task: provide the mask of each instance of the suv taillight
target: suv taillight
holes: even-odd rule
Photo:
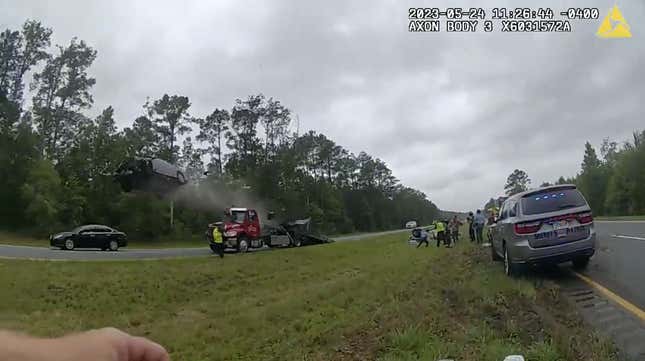
[[[539,221],[535,221],[537,222],[531,222],[517,223],[514,225],[514,229],[516,234],[521,235],[535,233],[540,229],[542,223]]]
[[[592,223],[593,221],[593,219],[592,212],[584,212],[586,213],[581,213],[577,215],[578,222],[581,224],[585,224]]]

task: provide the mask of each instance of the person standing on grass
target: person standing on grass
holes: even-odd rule
[[[473,242],[475,241],[474,220],[473,212],[469,212],[466,220],[467,222],[469,234],[470,241]]]
[[[433,223],[436,235],[436,246],[439,247],[441,243],[445,243],[444,236],[445,238],[445,225],[440,221],[435,220]]]
[[[213,229],[212,235],[216,253],[218,254],[220,258],[224,258],[224,247],[222,233],[218,226],[215,226]]]
[[[450,218],[443,220],[444,228],[444,245],[448,248],[452,247],[451,240],[451,231],[449,227],[450,227]]]
[[[476,240],[478,244],[482,244],[483,242],[483,229],[486,222],[486,220],[485,216],[480,209],[477,209],[476,213],[474,216],[474,224],[475,234]]]
[[[450,223],[450,231],[453,244],[456,245],[457,241],[459,237],[459,228],[464,224],[459,219],[456,214],[451,220]]]

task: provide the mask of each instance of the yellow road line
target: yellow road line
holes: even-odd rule
[[[624,299],[603,286],[596,282],[592,280],[592,279],[577,272],[573,272],[577,277],[588,284],[593,287],[600,292],[605,296],[618,304],[626,310],[630,312],[640,319],[641,321],[645,322],[645,311],[642,310],[637,306]]]

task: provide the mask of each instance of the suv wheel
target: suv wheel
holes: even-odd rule
[[[589,257],[581,257],[577,258],[572,261],[573,265],[574,268],[580,270],[584,269],[588,266],[590,259]]]
[[[504,256],[503,261],[504,259],[504,267],[505,273],[507,276],[514,277],[520,275],[521,271],[522,270],[521,265],[512,263],[509,256],[508,251],[505,244],[504,244],[503,248]]]
[[[248,240],[244,237],[243,237],[238,240],[238,252],[242,253],[246,253],[247,252],[249,247]]]
[[[71,239],[66,239],[64,243],[64,248],[67,250],[73,250],[75,246],[74,241]]]

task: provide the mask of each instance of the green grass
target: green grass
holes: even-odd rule
[[[516,280],[505,277],[499,264],[491,264],[487,252],[464,242],[452,249],[430,247],[417,249],[406,244],[407,235],[391,235],[363,241],[347,242],[235,256],[140,262],[59,262],[0,260],[0,327],[21,330],[43,336],[55,336],[69,332],[112,325],[135,334],[149,337],[165,345],[175,360],[432,360],[440,358],[501,361],[503,354],[521,353],[533,360],[613,360],[612,348],[606,342],[592,334],[576,319],[566,303],[560,301],[557,286],[546,281]],[[544,307],[557,315],[555,325],[539,317],[534,307]]]
[[[640,215],[642,216],[615,216],[611,217],[607,216],[598,216],[594,217],[595,220],[620,221],[641,220],[645,220],[645,215]]]
[[[16,245],[27,246],[49,246],[49,241],[46,237],[42,239],[38,239],[34,237],[17,233],[8,232],[4,231],[0,231],[0,244]]]

